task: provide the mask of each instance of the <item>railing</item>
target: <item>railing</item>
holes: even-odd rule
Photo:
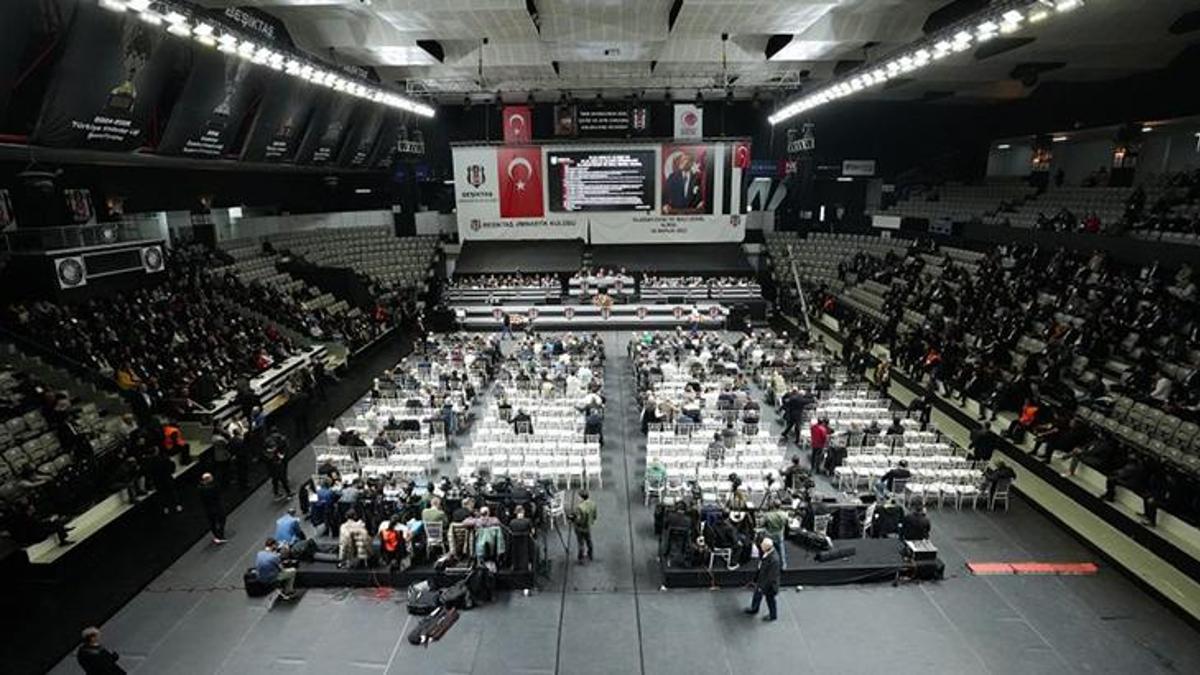
[[[130,220],[126,221],[94,224],[31,228],[19,228],[3,234],[3,249],[14,253],[47,251],[91,247],[160,238],[161,233],[155,230],[154,224],[143,221]]]

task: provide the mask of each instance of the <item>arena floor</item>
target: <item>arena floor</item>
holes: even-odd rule
[[[126,670],[142,673],[627,673],[717,673],[788,672],[1173,673],[1200,672],[1200,634],[1019,498],[1007,514],[932,509],[933,538],[947,567],[947,578],[938,583],[787,589],[780,596],[781,621],[768,625],[740,613],[750,597],[748,591],[660,590],[650,512],[642,506],[640,484],[645,462],[644,442],[638,433],[633,381],[625,349],[630,333],[609,333],[605,377],[609,408],[605,432],[603,490],[592,490],[601,514],[594,533],[598,559],[588,566],[565,565],[562,545],[552,540],[553,574],[539,592],[503,594],[494,604],[465,613],[442,641],[427,648],[410,646],[404,637],[413,620],[405,613],[404,594],[387,589],[311,590],[297,603],[268,610],[267,600],[245,597],[240,577],[281,511],[265,485],[229,517],[230,544],[217,548],[204,537],[103,626],[105,642],[120,653]],[[1091,577],[972,577],[964,569],[964,561],[1097,561],[1101,572]],[[290,463],[293,485],[310,473],[314,458],[307,448]],[[50,672],[78,673],[71,655]]]

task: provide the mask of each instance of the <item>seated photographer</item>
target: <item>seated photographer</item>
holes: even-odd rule
[[[663,533],[660,540],[659,553],[660,557],[667,557],[669,566],[671,561],[680,561],[685,557],[693,539],[693,520],[685,503],[679,501],[670,512],[664,517]]]
[[[272,538],[267,538],[263,549],[256,554],[255,568],[257,579],[261,582],[269,584],[279,583],[281,596],[288,600],[294,596],[294,586],[296,574],[296,567],[284,567],[278,543]]]

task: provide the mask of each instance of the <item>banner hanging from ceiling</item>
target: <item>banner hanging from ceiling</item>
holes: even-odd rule
[[[504,143],[509,144],[528,144],[532,138],[532,109],[528,106],[505,106],[502,110],[502,124]]]
[[[336,158],[347,130],[359,108],[358,100],[351,97],[339,95],[331,91],[318,93],[319,102],[316,106],[304,137],[296,155],[296,163],[322,165],[330,163]]]
[[[158,148],[158,153],[203,158],[220,158],[237,154],[237,148],[232,147],[254,102],[260,99],[267,75],[263,68],[253,65],[249,61],[198,45],[192,47],[192,66],[180,97],[173,110]]]
[[[42,102],[41,112],[30,143],[52,147],[127,151],[149,144],[155,140],[157,130],[149,128],[152,120],[158,117],[160,97],[168,81],[175,76],[186,47],[182,41],[170,39],[162,29],[143,22],[132,13],[118,13],[102,9],[98,3],[79,2],[63,39],[63,51]]]
[[[596,244],[739,242],[744,238],[745,187],[750,165],[750,144],[739,141],[697,144],[560,145],[540,146],[458,146],[453,148],[454,181],[460,238],[464,240],[583,239]]]
[[[277,76],[270,78],[261,104],[242,153],[242,159],[246,161],[269,162],[289,162],[293,160],[313,111],[316,86],[289,77]]]
[[[368,165],[377,142],[384,122],[390,116],[383,108],[376,106],[370,106],[350,127],[338,161],[339,166],[355,168],[362,168]]]

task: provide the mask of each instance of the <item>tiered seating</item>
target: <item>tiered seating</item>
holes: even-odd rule
[[[356,227],[296,232],[274,235],[269,239],[277,249],[287,250],[314,264],[329,267],[348,267],[388,290],[413,289],[424,292],[427,288],[438,245],[437,237],[431,236],[397,238],[390,227]]]
[[[449,304],[457,306],[461,305],[506,303],[541,304],[561,298],[562,284],[555,275],[513,275],[479,275],[454,278],[449,282],[445,291],[445,297]]]
[[[1106,430],[1126,445],[1153,456],[1186,472],[1200,476],[1200,426],[1193,422],[1186,422],[1175,416],[1125,396],[1115,396],[1112,410],[1108,413],[1096,407],[1083,406],[1079,412],[1080,417],[1095,428]]]
[[[72,448],[62,446],[58,425],[51,423],[43,412],[41,400],[31,400],[26,392],[32,388],[45,389],[30,376],[4,367],[0,372],[0,475],[0,489],[6,494],[13,491],[19,479],[40,483],[58,479],[77,469]],[[89,442],[95,455],[105,455],[120,446],[125,440],[118,417],[102,414],[94,403],[62,405],[67,401],[59,401],[53,414],[65,423],[69,421],[74,432]]]
[[[1128,188],[1060,186],[1050,188],[1041,194],[983,221],[992,224],[1005,224],[1015,227],[1033,229],[1036,225],[1040,213],[1050,218],[1063,209],[1081,219],[1093,212],[1100,220],[1102,227],[1122,221],[1127,202],[1134,188]]]
[[[762,288],[754,279],[744,278],[714,278],[708,279],[697,277],[648,277],[641,282],[639,298],[647,302],[666,301],[672,298],[682,298],[687,301],[708,299],[721,300],[732,302],[744,302],[762,299]]]
[[[465,478],[485,466],[492,475],[509,476],[515,479],[550,479],[560,484],[586,486],[593,480],[603,487],[599,436],[585,435],[584,420],[574,401],[559,393],[546,396],[526,392],[508,399],[514,410],[524,410],[531,418],[532,433],[518,433],[511,422],[501,418],[498,407],[491,405],[476,430],[473,444],[464,450],[457,474]]]
[[[1003,182],[975,186],[947,184],[902,199],[880,213],[905,217],[924,218],[931,220],[948,219],[957,222],[987,220],[1003,208],[1021,204],[1034,194],[1035,189],[1023,182]]]

